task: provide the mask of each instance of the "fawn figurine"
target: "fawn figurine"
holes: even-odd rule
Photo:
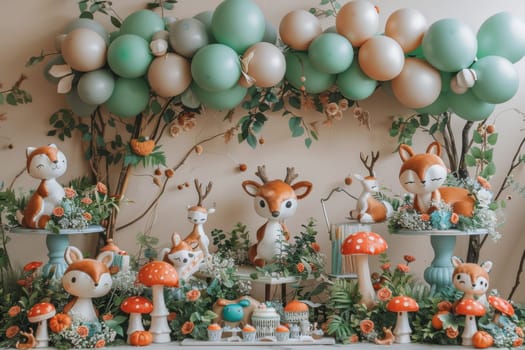
[[[262,184],[249,180],[243,181],[242,186],[245,192],[254,198],[254,205],[256,213],[267,220],[265,224],[258,229],[256,235],[257,243],[251,246],[248,253],[249,259],[255,266],[263,266],[267,263],[273,261],[275,256],[282,253],[282,245],[289,238],[288,231],[283,220],[294,215],[297,208],[297,201],[307,196],[311,191],[313,184],[307,181],[302,181],[291,184],[299,176],[295,172],[294,168],[287,168],[287,174],[284,181],[278,179],[269,181],[266,173],[265,166],[259,166],[255,175],[261,179]]]
[[[458,187],[441,187],[444,183],[447,176],[448,170],[441,158],[441,145],[437,142],[433,142],[428,147],[425,153],[419,154],[415,154],[410,146],[403,144],[399,146],[399,154],[403,163],[400,170],[399,179],[402,186],[409,192],[415,195],[414,200],[414,209],[421,213],[430,213],[435,209],[434,204],[442,200],[444,202],[452,206],[453,211],[459,215],[470,217],[473,215],[474,203],[474,199],[466,189]]]
[[[393,209],[390,203],[386,201],[381,201],[375,198],[373,194],[379,192],[379,185],[374,173],[373,168],[375,163],[379,158],[379,150],[375,154],[372,150],[370,165],[368,163],[369,157],[360,153],[360,158],[365,167],[369,172],[368,176],[364,177],[358,174],[354,174],[355,178],[360,181],[363,189],[356,203],[356,208],[350,212],[350,217],[366,224],[372,223],[383,222],[392,215]]]
[[[454,268],[452,276],[454,287],[464,293],[463,298],[472,299],[477,299],[477,301],[488,307],[488,303],[485,295],[489,286],[489,273],[493,265],[491,261],[486,261],[479,265],[474,263],[465,263],[458,257],[454,256],[452,259],[452,264]]]
[[[40,184],[29,200],[23,212],[18,212],[17,217],[20,224],[25,227],[43,229],[50,219],[53,210],[61,201],[65,195],[63,187],[58,183],[56,179],[64,174],[67,168],[67,161],[65,155],[53,144],[39,147],[28,147],[26,150],[27,164],[26,166],[28,174],[34,178],[41,180]]]
[[[164,248],[161,252],[160,256],[163,257],[163,260],[173,265],[177,271],[180,280],[186,280],[194,274],[199,269],[204,257],[203,251],[199,250],[193,250],[191,246],[187,242],[183,241],[178,233],[174,233],[172,236],[172,248]]]
[[[212,182],[209,182],[204,193],[202,185],[196,178],[195,181],[195,186],[198,196],[198,203],[193,206],[188,206],[188,219],[193,225],[193,231],[187,236],[183,240],[190,245],[195,250],[200,249],[204,253],[204,257],[207,258],[210,256],[209,249],[209,239],[204,231],[203,224],[207,222],[208,214],[212,214],[215,212],[215,208],[210,208],[208,209],[203,206],[203,201],[209,194],[212,188]]]
[[[65,290],[74,297],[64,308],[64,312],[68,313],[72,318],[87,322],[98,322],[98,318],[97,311],[93,305],[92,298],[101,297],[105,295],[110,291],[112,284],[112,280],[109,268],[111,266],[114,254],[110,251],[103,252],[98,255],[96,259],[83,258],[82,252],[76,247],[70,246],[66,249],[64,258],[68,266],[62,278],[62,284]]]

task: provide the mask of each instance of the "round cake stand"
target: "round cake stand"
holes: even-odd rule
[[[446,230],[411,231],[405,230],[401,230],[394,233],[395,234],[414,236],[430,236],[431,245],[434,253],[434,257],[430,265],[424,270],[424,279],[434,290],[438,291],[450,286],[452,286],[452,276],[454,268],[452,264],[452,258],[456,243],[456,237],[461,236],[480,235],[485,234],[489,231],[482,229],[478,230],[472,231]]]
[[[58,234],[48,230],[42,229],[34,229],[19,227],[11,228],[9,232],[15,234],[26,235],[30,234],[37,235],[46,235],[46,248],[47,246],[49,260],[43,267],[43,275],[55,280],[60,280],[68,266],[64,258],[65,251],[69,245],[69,237],[72,235],[99,233],[104,231],[104,227],[97,225],[92,225],[82,230],[72,229],[62,229]]]

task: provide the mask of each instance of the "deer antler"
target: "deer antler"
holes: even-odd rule
[[[287,173],[284,182],[290,185],[291,185],[294,180],[298,177],[298,174],[295,172],[295,168],[291,167],[287,167]]]
[[[373,177],[374,176],[375,176],[373,169],[376,162],[379,158],[380,152],[378,151],[374,154],[373,150],[372,152],[371,150],[371,158],[370,165],[368,165],[369,156],[367,154],[366,158],[362,152],[360,152],[360,157],[361,161],[366,169],[369,171],[369,175]]]
[[[257,167],[257,171],[255,173],[256,177],[257,175],[261,180],[263,184],[267,183],[269,181],[267,176],[266,174],[266,170],[265,165],[263,165]]]
[[[204,193],[203,192],[203,187],[201,183],[200,183],[198,179],[196,179],[194,180],[196,189],[198,196],[198,201],[197,205],[199,206],[203,206],[202,205],[203,200],[207,197],[210,192],[212,188],[212,182],[209,182]]]

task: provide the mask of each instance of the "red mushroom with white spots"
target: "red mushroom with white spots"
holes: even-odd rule
[[[132,296],[124,300],[120,307],[122,311],[130,315],[128,324],[127,335],[127,339],[128,345],[130,342],[130,337],[133,332],[138,331],[144,331],[142,320],[142,314],[147,314],[153,312],[153,306],[152,302],[148,299],[144,297],[140,296]]]
[[[459,315],[465,315],[465,321],[464,330],[462,334],[462,345],[468,346],[472,345],[472,337],[477,331],[476,316],[482,316],[486,313],[484,306],[480,303],[472,299],[468,299],[463,298],[457,305],[455,309],[455,313]]]
[[[163,289],[165,287],[178,287],[178,275],[175,267],[170,264],[163,261],[152,261],[142,267],[137,276],[140,283],[152,288],[153,300],[153,310],[150,315],[151,317],[151,325],[149,331],[153,334],[153,343],[166,343],[171,341],[170,334],[170,330],[167,319],[169,313],[165,303]]]
[[[36,347],[39,348],[48,347],[49,343],[49,339],[47,327],[47,320],[54,316],[56,313],[55,307],[51,304],[46,302],[42,302],[34,305],[29,311],[27,316],[30,323],[38,323],[35,340],[36,339],[37,343]]]
[[[512,317],[515,313],[514,309],[510,302],[502,298],[495,296],[489,296],[488,299],[489,304],[495,309],[493,318],[492,322],[500,326],[503,326],[499,322],[499,318],[502,314],[506,316]]]
[[[379,234],[372,232],[363,232],[365,231],[355,233],[347,237],[342,245],[341,252],[344,255],[354,255],[355,259],[358,278],[358,289],[361,296],[360,303],[365,304],[368,309],[370,309],[376,305],[376,294],[372,285],[368,261],[368,256],[382,254],[388,247],[387,243]]]
[[[410,335],[412,332],[408,319],[408,312],[415,312],[419,310],[419,306],[415,300],[409,297],[405,296],[396,296],[391,299],[386,306],[387,310],[392,312],[396,312],[397,316],[396,325],[394,329],[395,342],[403,344],[411,342]]]

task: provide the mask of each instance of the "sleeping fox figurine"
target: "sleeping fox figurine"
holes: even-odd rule
[[[41,180],[40,184],[28,201],[23,213],[19,213],[18,218],[20,224],[25,227],[30,228],[45,228],[46,225],[54,208],[59,204],[65,195],[63,187],[58,183],[56,179],[64,174],[67,168],[67,161],[65,155],[53,144],[40,147],[29,147],[26,149],[27,165],[27,173],[34,178]]]
[[[447,176],[448,170],[441,158],[441,145],[437,142],[433,142],[428,147],[425,153],[415,154],[411,147],[405,144],[400,145],[399,150],[399,154],[403,163],[400,170],[399,177],[400,182],[404,189],[415,195],[414,200],[414,206],[415,210],[421,213],[429,213],[434,210],[433,203],[442,201],[452,206],[453,212],[468,217],[472,217],[475,202],[473,197],[468,190],[458,187],[441,187],[445,181]]]

